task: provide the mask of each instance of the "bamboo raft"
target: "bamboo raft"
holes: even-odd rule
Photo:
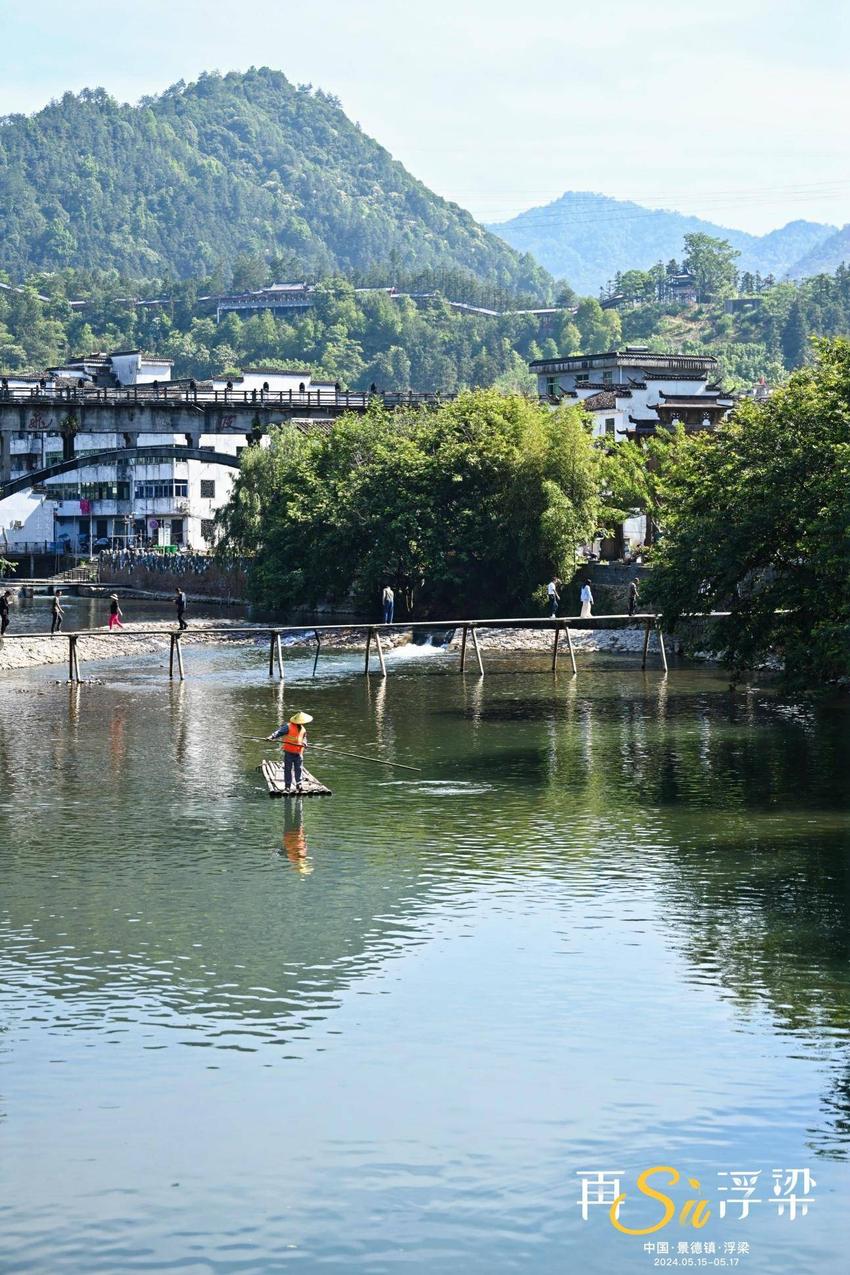
[[[318,780],[304,767],[302,774],[301,793],[287,792],[284,783],[284,764],[267,759],[262,762],[261,769],[268,788],[269,796],[273,798],[287,796],[292,797],[297,795],[310,796],[332,796],[332,791]]]

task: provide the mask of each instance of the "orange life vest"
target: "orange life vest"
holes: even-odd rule
[[[282,741],[281,747],[283,751],[295,754],[302,755],[306,740],[306,731],[303,726],[290,722],[288,725],[288,731],[287,735],[282,737]]]

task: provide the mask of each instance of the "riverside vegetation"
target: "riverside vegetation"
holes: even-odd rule
[[[579,407],[550,410],[519,396],[487,391],[468,392],[433,412],[386,413],[377,406],[365,418],[345,417],[331,433],[303,435],[284,427],[273,431],[270,447],[247,449],[229,504],[220,515],[221,554],[239,553],[254,558],[249,584],[257,601],[272,608],[327,601],[373,605],[384,582],[393,583],[407,611],[436,617],[539,613],[545,600],[539,586],[554,571],[567,580],[574,575],[578,545],[632,512],[646,511],[661,531],[642,598],[672,625],[687,614],[731,609],[734,615],[698,640],[738,670],[778,657],[789,682],[850,681],[850,512],[846,498],[850,485],[850,341],[821,342],[816,365],[796,372],[787,386],[764,403],[745,403],[715,432],[688,436],[681,430],[661,434],[644,447],[630,442],[611,447],[592,440]]]

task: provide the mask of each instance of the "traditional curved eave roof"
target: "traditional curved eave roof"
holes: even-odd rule
[[[664,401],[651,406],[658,411],[679,408],[690,410],[697,409],[703,409],[708,413],[715,411],[725,411],[732,404],[731,400],[721,401],[716,397],[708,395],[692,396],[662,395]]]

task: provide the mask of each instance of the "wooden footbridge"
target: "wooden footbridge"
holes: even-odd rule
[[[285,680],[283,637],[301,636],[314,639],[313,677],[317,672],[324,636],[366,634],[364,676],[370,676],[377,659],[377,671],[382,678],[388,675],[382,638],[395,633],[426,632],[434,633],[461,632],[458,672],[466,673],[471,648],[480,677],[484,675],[484,664],[478,638],[479,630],[519,629],[552,633],[551,662],[552,672],[557,671],[561,654],[566,653],[574,676],[578,672],[572,635],[574,625],[584,630],[613,627],[643,630],[641,669],[647,666],[651,636],[655,633],[661,668],[666,674],[668,666],[660,615],[641,613],[636,615],[618,614],[589,617],[571,616],[553,619],[529,618],[506,618],[473,620],[405,621],[389,624],[335,624],[275,627],[253,626],[193,626],[188,629],[90,629],[55,633],[52,640],[68,642],[68,681],[80,683],[80,649],[90,639],[117,644],[131,642],[136,638],[158,638],[169,641],[168,678],[185,680],[184,640],[223,641],[251,638],[268,642],[268,676]],[[7,634],[2,641],[46,641],[51,637],[48,633]],[[729,616],[729,611],[688,618],[711,619]],[[94,659],[105,659],[99,650]]]

